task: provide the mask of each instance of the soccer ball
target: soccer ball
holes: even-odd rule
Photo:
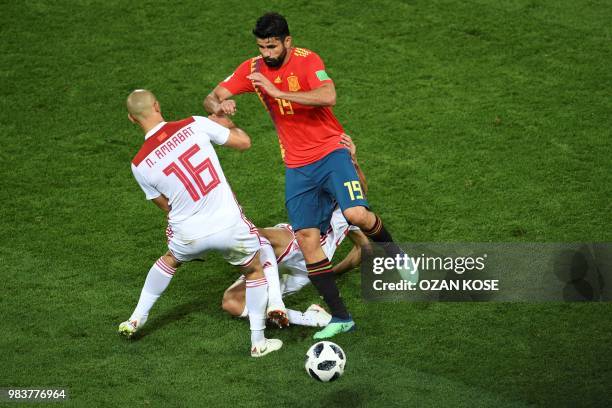
[[[343,350],[335,343],[327,341],[321,341],[311,346],[306,354],[305,361],[305,368],[307,373],[313,378],[319,381],[326,382],[337,380],[343,374],[346,361],[346,356]]]

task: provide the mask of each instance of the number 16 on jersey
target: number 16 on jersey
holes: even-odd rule
[[[179,157],[178,160],[195,182],[195,187],[176,161],[169,164],[163,171],[165,175],[169,176],[173,174],[178,178],[187,190],[194,202],[197,201],[215,188],[221,182],[209,157],[197,165],[193,165],[190,160],[200,149],[199,145],[195,144]],[[206,183],[202,176],[202,175],[207,170],[212,181]],[[195,190],[197,185],[200,194]]]

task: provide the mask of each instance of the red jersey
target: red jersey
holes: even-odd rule
[[[255,88],[252,82],[246,77],[253,72],[260,72],[278,88],[286,92],[311,91],[332,80],[327,76],[323,62],[317,54],[309,50],[301,48],[291,48],[287,63],[276,69],[268,67],[260,56],[246,60],[225,80],[219,84],[235,95],[248,92],[256,92],[270,114],[278,133],[282,156],[287,167],[293,168],[310,164],[322,158],[331,152],[342,147],[339,143],[343,129],[330,107],[312,106],[304,105],[282,99],[270,97],[263,89]]]

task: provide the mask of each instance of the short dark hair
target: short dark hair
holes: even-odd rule
[[[282,41],[288,36],[290,35],[288,24],[284,17],[278,13],[274,12],[268,12],[260,17],[257,21],[255,27],[252,32],[257,38],[262,39],[277,37]]]

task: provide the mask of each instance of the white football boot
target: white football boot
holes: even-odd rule
[[[278,350],[282,347],[283,343],[280,339],[266,339],[261,343],[252,347],[251,352],[251,356],[257,358]]]
[[[311,319],[317,323],[317,327],[324,327],[328,325],[332,318],[331,314],[330,314],[322,307],[316,304],[313,304],[304,312],[304,316]]]

